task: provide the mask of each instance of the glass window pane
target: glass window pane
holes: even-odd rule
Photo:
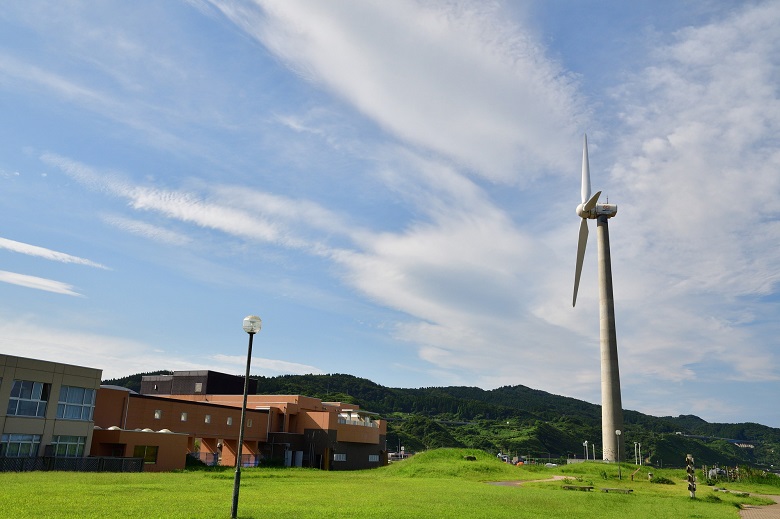
[[[19,398],[30,399],[32,396],[33,383],[30,381],[21,381],[21,385],[19,393]]]
[[[82,404],[84,399],[84,388],[74,387],[70,387],[68,392],[67,399],[67,403],[78,404]]]
[[[82,410],[81,406],[73,405],[66,405],[66,413],[65,418],[70,419],[81,419],[81,410]]]
[[[18,401],[18,406],[16,414],[22,416],[37,416],[38,408],[38,401],[22,400]]]
[[[32,396],[31,398],[35,400],[41,400],[42,398],[43,384],[39,382],[33,382],[32,385],[32,393],[31,391]]]

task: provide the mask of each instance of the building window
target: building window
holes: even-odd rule
[[[36,457],[37,455],[41,439],[41,435],[25,434],[3,434],[0,438],[0,457]]]
[[[157,410],[154,411],[154,419],[161,419],[162,415],[162,410],[157,409]]]
[[[368,456],[368,461],[371,462],[379,462],[379,455],[377,454],[372,454]]]
[[[182,412],[181,415],[181,420],[182,422],[186,422],[187,420],[187,414],[186,412]]]
[[[196,382],[194,392],[197,393],[201,393],[202,391],[202,382]]]
[[[211,415],[206,414],[204,419],[205,423],[210,424],[211,422]]]
[[[233,421],[232,417],[227,417],[227,422],[226,422],[228,426],[231,426],[233,422]]]
[[[145,464],[153,464],[157,462],[158,452],[158,446],[150,446],[136,445],[134,449],[133,457],[138,458],[143,458]]]
[[[251,418],[247,420],[247,427],[250,428],[252,427],[252,420]]]
[[[7,410],[7,415],[40,417],[44,417],[46,412],[46,407],[49,395],[51,384],[31,381],[14,380]]]
[[[84,455],[85,437],[77,436],[67,436],[62,435],[58,436],[53,436],[52,447],[52,454],[57,457],[80,457]]]
[[[334,454],[334,461],[347,461],[347,457],[346,453],[338,453]]]
[[[60,393],[57,410],[57,418],[78,420],[91,421],[93,417],[95,397],[95,390],[86,388],[71,386],[62,386]]]

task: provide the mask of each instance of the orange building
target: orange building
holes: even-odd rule
[[[143,377],[141,395],[121,388],[100,387],[95,407],[95,429],[92,450],[101,453],[140,454],[140,447],[156,447],[147,458],[146,470],[167,470],[184,467],[185,454],[189,454],[208,464],[235,465],[239,435],[240,415],[243,398],[243,378],[209,371],[182,371],[166,376]],[[386,441],[386,422],[355,405],[329,402],[298,395],[248,395],[242,466],[254,466],[262,462],[290,466],[314,467],[326,470],[348,470],[374,468],[387,463]],[[136,433],[135,438],[126,442],[110,437],[118,430]],[[236,391],[240,387],[242,394],[210,394],[215,390]],[[175,443],[186,436],[185,448]],[[183,393],[169,394],[174,389]]]
[[[158,471],[184,468],[187,454],[196,454],[207,464],[235,465],[240,421],[240,408],[208,403],[196,403],[143,395],[121,388],[103,386],[98,390],[94,416],[93,452],[105,455],[138,457],[145,453],[145,470]],[[249,410],[247,414],[243,452],[243,465],[258,465],[258,444],[267,438],[268,412]],[[119,432],[123,433],[121,440],[114,436]]]

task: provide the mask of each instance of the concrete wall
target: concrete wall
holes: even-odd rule
[[[133,457],[136,446],[150,446],[157,447],[157,460],[153,463],[145,463],[143,471],[157,472],[181,469],[185,467],[188,450],[188,436],[181,434],[137,431],[131,430],[98,430],[94,430],[93,445],[93,455],[106,456]]]

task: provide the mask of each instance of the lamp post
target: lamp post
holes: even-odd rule
[[[635,461],[635,465],[638,465],[638,457],[637,448],[638,442],[634,442],[634,447]]]
[[[587,462],[588,458],[588,442],[586,439],[583,444],[585,453],[585,459]]]
[[[643,461],[641,453],[641,442],[639,442],[638,445],[639,461],[639,465],[643,465]]]
[[[253,335],[260,331],[262,322],[259,316],[251,315],[243,319],[243,329],[249,335],[249,339],[246,368],[240,424],[234,484],[232,500],[231,517],[233,519],[237,517],[240,483],[241,474],[242,452],[245,420],[247,404],[248,385],[250,370],[253,340]]]
[[[615,430],[616,440],[616,448],[617,450],[616,461],[618,465],[619,473],[619,480],[622,480],[621,468],[620,463],[620,454],[619,450],[620,444],[620,437],[622,433],[622,431],[618,429],[619,430]]]

